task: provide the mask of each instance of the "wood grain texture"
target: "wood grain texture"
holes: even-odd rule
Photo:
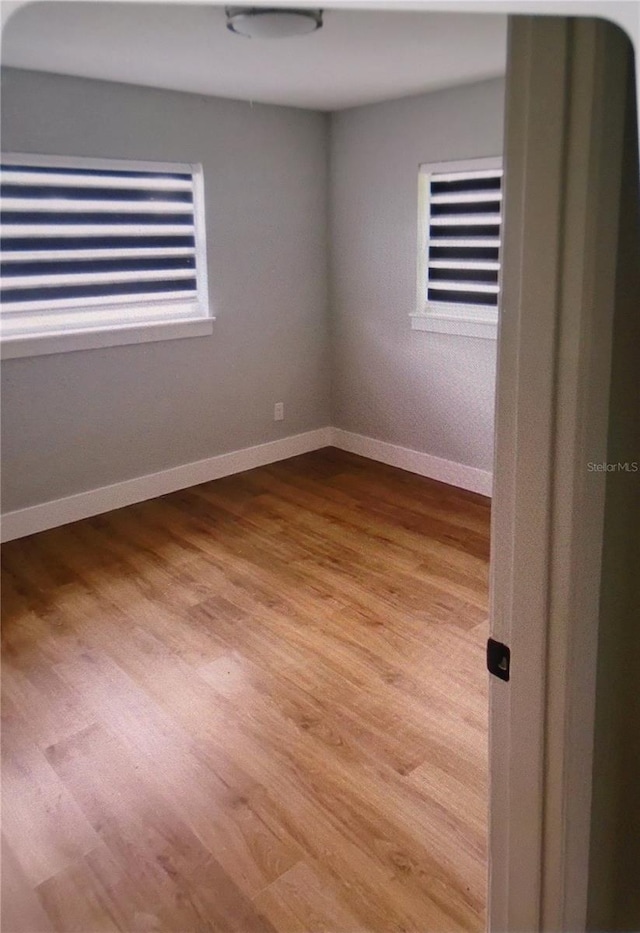
[[[487,688],[483,657],[486,634],[489,506],[484,498],[329,448],[6,544],[3,550],[3,933],[134,931],[261,933],[415,933],[483,930],[486,876]]]

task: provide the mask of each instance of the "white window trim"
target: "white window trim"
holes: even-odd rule
[[[430,193],[430,175],[437,173],[464,171],[471,171],[501,168],[503,163],[501,155],[471,159],[423,164],[419,165],[418,188],[418,230],[416,287],[417,301],[416,310],[410,316],[412,330],[433,332],[489,339],[497,339],[498,325],[498,312],[475,305],[441,305],[437,310],[426,301],[425,292],[427,273],[429,238],[429,225],[424,222],[428,212]]]
[[[0,359],[10,359],[92,349],[211,335],[215,319],[209,302],[203,172],[202,165],[198,163],[148,161],[111,158],[95,158],[91,156],[50,156],[37,153],[2,153],[1,158],[4,164],[26,163],[34,166],[75,168],[87,167],[88,162],[94,168],[107,170],[116,167],[126,170],[173,172],[180,169],[189,171],[193,178],[194,202],[195,251],[197,274],[197,299],[192,304],[193,316],[186,314],[166,321],[136,322],[65,330],[42,335],[6,337],[0,339]],[[109,305],[92,305],[92,311],[98,313]],[[146,306],[153,312],[154,303],[146,302]]]

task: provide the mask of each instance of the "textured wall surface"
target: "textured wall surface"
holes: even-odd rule
[[[333,423],[337,427],[429,453],[459,463],[487,470],[492,470],[496,341],[411,330],[409,316],[416,304],[417,185],[419,163],[499,155],[503,144],[504,81],[500,79],[401,100],[346,110],[332,115],[330,157],[330,248],[333,376],[332,387]]]
[[[4,151],[204,163],[210,294],[217,320],[210,336],[5,361],[2,371],[3,433],[3,511],[9,511],[330,424],[480,469],[492,469],[495,341],[411,331],[408,316],[415,303],[417,169],[420,162],[498,154],[502,149],[503,82],[499,80],[327,115],[117,84],[8,69],[3,72],[2,133]],[[285,401],[285,421],[273,423],[273,402]]]
[[[209,288],[217,319],[211,336],[84,351],[6,361],[2,365],[3,512],[323,426],[330,421],[326,274],[327,116],[308,111],[274,107],[17,70],[3,72],[2,141],[4,151],[203,163],[205,176]],[[285,401],[285,421],[273,423],[273,402]]]

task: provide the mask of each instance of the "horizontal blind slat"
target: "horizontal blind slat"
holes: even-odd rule
[[[95,186],[97,178],[101,186],[131,186],[133,180],[137,186],[186,188],[193,186],[193,178],[189,172],[159,172],[113,169],[54,167],[39,165],[14,164],[3,162],[0,165],[0,173],[8,182],[45,183],[84,185]]]
[[[102,230],[96,235],[75,237],[67,231],[58,231],[52,235],[44,236],[38,229],[38,235],[22,236],[8,235],[5,229],[0,235],[0,248],[5,259],[16,251],[25,250],[37,251],[83,249],[87,248],[108,250],[116,255],[122,250],[127,249],[166,247],[187,247],[195,251],[195,238],[194,231],[178,234],[173,234],[164,230],[158,235],[146,230],[133,235],[131,230],[128,235],[110,235]]]
[[[498,295],[496,294],[481,292],[458,292],[447,289],[437,289],[433,287],[429,287],[427,294],[428,301],[443,304],[480,305],[493,307],[497,307],[498,301]]]
[[[433,224],[438,220],[445,221],[455,221],[456,217],[467,221],[472,218],[482,220],[486,223],[494,223],[498,222],[500,206],[500,202],[463,202],[465,203],[437,204],[431,204],[431,223]]]
[[[115,254],[119,257],[125,258],[168,257],[195,257],[195,247],[145,247],[137,249],[133,248],[123,248],[116,251],[112,249],[103,249],[35,250],[18,250],[11,252],[3,251],[2,256],[3,264],[34,260],[52,261],[59,260],[74,260],[108,258]]]
[[[483,291],[485,285],[495,286],[496,291],[498,286],[498,271],[471,269],[473,270],[429,269],[429,283],[437,287],[450,287],[462,289],[466,286],[470,291],[476,287]]]
[[[2,296],[3,300],[10,304],[22,301],[33,301],[45,303],[51,300],[69,298],[94,297],[101,296],[108,298],[113,295],[145,296],[177,290],[186,291],[191,290],[195,293],[197,280],[193,277],[182,281],[174,279],[163,281],[150,281],[112,282],[81,285],[71,284],[57,286],[49,283],[45,286],[10,288],[3,290]]]
[[[36,314],[54,317],[67,309],[79,309],[100,307],[125,306],[131,304],[131,294],[109,296],[108,303],[103,296],[83,296],[75,298],[51,299],[45,301],[7,302],[2,305],[3,314],[11,319],[15,319],[24,314]],[[176,289],[170,292],[136,297],[136,305],[143,308],[147,306],[155,308],[162,305],[163,300],[168,299],[172,301],[194,301],[194,293],[192,289]]]
[[[437,239],[437,248],[500,248],[500,241],[499,237],[481,237],[474,239],[463,237],[442,237]]]
[[[20,276],[78,275],[97,273],[180,269],[193,271],[195,264],[195,257],[175,257],[127,258],[120,256],[112,256],[106,259],[94,258],[75,260],[64,259],[56,261],[48,261],[39,256],[32,262],[6,262],[3,257],[0,267],[0,272],[11,281]]]
[[[184,214],[188,202],[179,202],[155,200],[133,201],[121,200],[110,202],[103,200],[39,199],[4,197],[0,199],[0,210],[10,215],[18,212],[23,213],[59,213],[61,218],[68,214],[101,213],[106,213],[105,208],[108,202],[116,208],[118,214],[152,213],[163,214]]]
[[[488,191],[451,194],[433,194],[431,198],[431,202],[437,204],[453,204],[483,202],[502,202],[502,192],[498,190],[496,191]]]
[[[470,181],[485,179],[501,179],[503,175],[503,169],[478,169],[471,171],[439,172],[432,174],[432,183]]]
[[[458,226],[491,225],[497,225],[501,224],[501,214],[488,213],[479,215],[472,214],[464,215],[437,216],[432,217],[430,222],[431,226]]]
[[[102,202],[136,201],[141,202],[154,201],[193,204],[193,189],[177,190],[173,188],[156,188],[132,186],[121,188],[97,185],[89,186],[81,186],[50,184],[31,185],[2,181],[0,185],[0,196],[4,198],[15,198],[23,201],[28,199],[47,202],[58,199],[72,203],[96,200]]]
[[[171,234],[192,235],[194,231],[193,224],[176,224],[158,225],[148,224],[137,226],[130,224],[106,224],[102,225],[86,224],[78,224],[65,226],[40,224],[15,224],[3,226],[1,230],[2,239],[13,237],[40,236],[60,237],[65,236],[74,237],[83,236],[116,235],[145,237],[150,235]]]
[[[171,279],[193,278],[195,269],[163,269],[151,270],[93,273],[59,274],[20,276],[5,276],[0,285],[3,294],[10,289],[71,285],[95,285],[125,282],[142,282]]]
[[[92,224],[100,231],[104,225],[115,224],[129,225],[134,228],[149,224],[162,225],[176,224],[193,225],[193,214],[183,212],[158,212],[150,215],[140,210],[129,212],[121,210],[119,205],[118,210],[83,211],[78,209],[59,211],[22,210],[3,211],[0,215],[0,223],[5,228],[11,229],[12,226],[22,224],[55,226],[62,229],[75,224]]]
[[[433,259],[429,259],[429,268],[440,269],[465,270],[492,270],[499,271],[501,264],[497,261],[483,261],[444,259],[439,260]]]
[[[449,281],[430,280],[429,286],[431,287],[453,292],[467,292],[488,293],[497,294],[500,287],[496,284],[490,284],[475,282]]]

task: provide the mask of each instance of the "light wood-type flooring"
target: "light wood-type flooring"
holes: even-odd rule
[[[487,681],[483,658],[486,634],[489,503],[484,498],[329,448],[6,544],[3,550],[3,933],[138,931],[266,933],[422,933],[483,929],[486,875]]]

